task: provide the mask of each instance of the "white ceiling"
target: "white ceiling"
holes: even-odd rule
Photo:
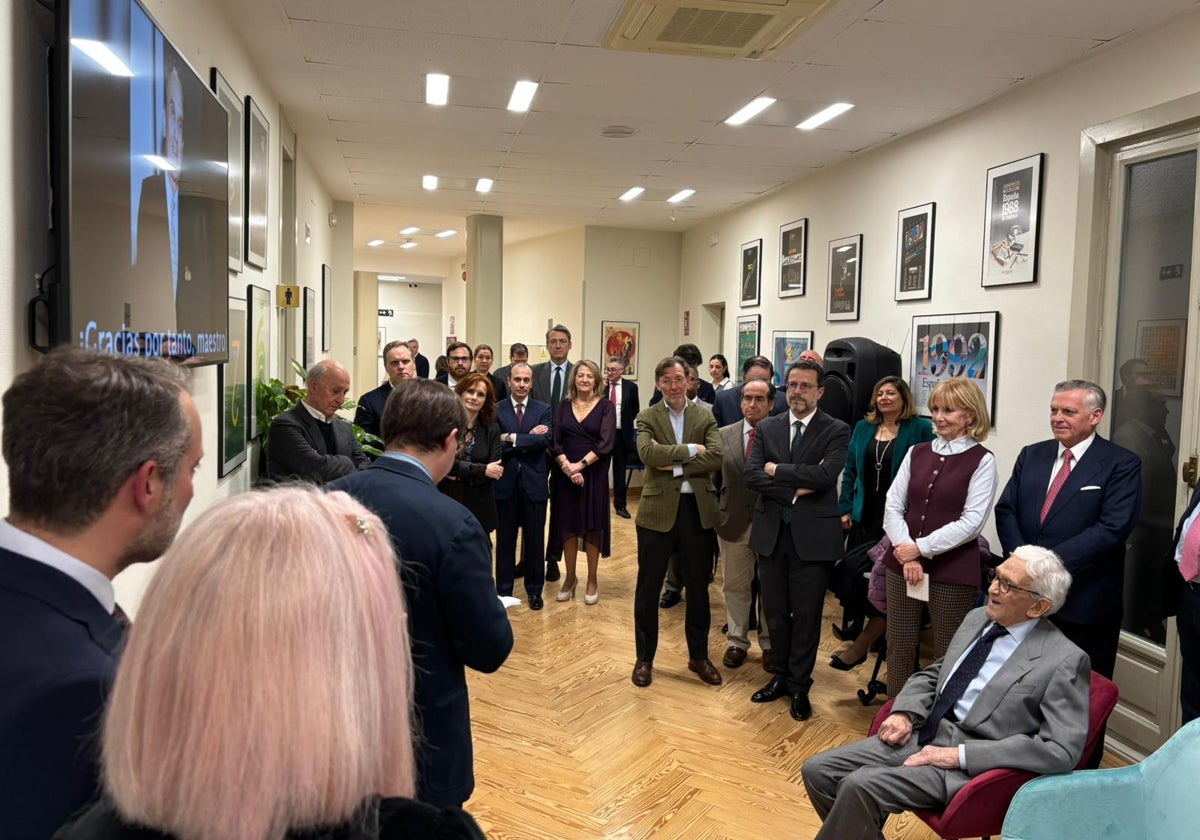
[[[1194,9],[1198,0],[842,0],[773,60],[751,61],[616,52],[600,47],[624,0],[221,0],[246,37],[267,80],[277,93],[304,152],[335,199],[356,202],[355,250],[363,253],[370,238],[401,242],[400,227],[460,231],[446,240],[418,235],[414,257],[452,256],[463,253],[465,216],[483,212],[504,216],[507,243],[587,223],[659,230],[684,229],[856,154],[949,117]],[[800,120],[837,101],[853,102],[856,108],[814,132],[793,128]],[[733,128],[722,121],[753,98],[766,95],[779,101],[748,125]],[[432,71],[451,76],[449,106],[424,104],[424,75]],[[514,81],[535,80],[541,84],[528,114],[505,110]],[[598,135],[608,125],[628,125],[638,132],[631,139],[611,140]],[[687,186],[697,193],[675,209],[664,198]],[[625,204],[616,197],[635,184],[648,190],[640,200]],[[426,193],[420,183],[422,174],[438,174],[444,188]],[[479,176],[496,180],[490,195],[473,192]]]

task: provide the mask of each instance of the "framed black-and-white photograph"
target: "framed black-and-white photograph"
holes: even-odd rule
[[[826,321],[857,321],[860,316],[861,273],[863,236],[859,234],[829,241],[829,265]]]
[[[305,286],[303,293],[303,365],[306,369],[317,362],[318,333],[317,318],[318,307],[316,291]]]
[[[247,288],[248,311],[247,316],[247,339],[249,371],[247,376],[248,388],[248,437],[252,440],[258,437],[260,430],[257,423],[258,383],[267,384],[270,378],[270,356],[272,346],[273,310],[270,290],[250,284]]]
[[[931,288],[933,261],[933,244],[936,204],[929,203],[903,210],[898,213],[897,246],[897,269],[894,299],[898,301],[915,300],[928,300],[931,296]]]
[[[322,351],[327,352],[331,349],[332,316],[332,272],[330,266],[322,264],[322,302],[321,347]]]
[[[262,112],[249,95],[245,97],[246,142],[246,193],[245,200],[246,262],[259,268],[267,267],[269,170],[270,126]]]
[[[247,326],[247,314],[246,301],[238,298],[229,297],[229,361],[218,366],[220,453],[218,460],[219,477],[224,477],[246,460],[249,438],[248,432],[249,412],[247,378],[248,374],[246,330]]]
[[[243,160],[245,148],[244,135],[245,124],[241,97],[234,91],[216,67],[212,67],[210,84],[219,101],[228,113],[227,134],[229,213],[228,223],[229,231],[228,251],[229,271],[240,272],[243,267],[243,255],[244,183]]]
[[[939,381],[949,378],[963,378],[971,380],[981,389],[993,425],[995,424],[994,401],[996,377],[995,368],[997,362],[999,312],[990,311],[913,317],[909,382],[918,415],[931,417],[928,401],[930,394]]]
[[[807,219],[804,218],[780,227],[780,253],[778,298],[802,296],[806,294]]]
[[[760,305],[761,287],[761,272],[762,240],[758,239],[741,245],[741,269],[740,304],[743,308],[756,306]]]
[[[746,360],[759,354],[759,350],[761,327],[761,315],[754,315],[740,316],[737,320],[737,348],[736,371],[740,374]]]
[[[1037,276],[1040,200],[1044,155],[1040,153],[992,168],[987,171],[983,259],[982,286],[986,287],[1036,282]]]

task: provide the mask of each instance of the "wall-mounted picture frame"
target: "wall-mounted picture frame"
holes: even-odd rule
[[[784,298],[804,296],[806,292],[807,239],[807,217],[780,227],[780,248],[778,298]]]
[[[377,326],[377,357],[382,359],[383,352],[383,348],[388,343],[386,326]],[[457,339],[453,336],[449,336],[447,344],[451,343]]]
[[[772,332],[772,360],[774,367],[774,384],[778,387],[782,387],[788,367],[794,362],[799,360],[800,354],[804,351],[813,348],[814,335],[813,331],[782,330]]]
[[[229,296],[229,358],[227,362],[218,366],[218,402],[220,438],[220,454],[218,458],[218,477],[223,479],[246,460],[249,441],[248,426],[250,416],[247,385],[249,369],[247,358],[247,308],[245,300]]]
[[[636,381],[638,373],[638,355],[640,336],[640,322],[612,321],[602,321],[601,327],[602,347],[599,361],[602,370],[610,357],[619,357],[624,360],[625,365],[624,378]]]
[[[332,271],[329,265],[322,264],[321,270],[322,278],[322,311],[321,334],[321,348],[323,352],[331,351],[332,313]]]
[[[933,252],[936,204],[932,202],[899,211],[897,234],[897,266],[894,301],[930,300],[932,286]]]
[[[986,186],[982,287],[1032,283],[1037,280],[1040,227],[1039,223],[1044,153],[1033,155],[988,169]]]
[[[758,306],[761,299],[761,274],[762,240],[758,239],[741,245],[740,278],[740,306],[744,308]]]
[[[249,439],[253,440],[267,430],[258,428],[257,416],[258,400],[258,383],[266,385],[270,378],[270,361],[273,344],[273,310],[271,292],[267,289],[249,283],[247,287],[247,339],[249,371],[247,377],[249,391],[248,395],[247,426]]]
[[[993,425],[995,425],[994,400],[999,343],[998,339],[999,311],[917,316],[913,317],[909,384],[913,394],[917,412],[922,416],[931,417],[927,398],[941,379],[956,377],[971,379],[981,389]]]
[[[759,354],[761,326],[761,315],[756,314],[737,317],[737,341],[736,346],[737,356],[735,369],[740,380],[742,368],[746,360]]]
[[[317,317],[317,295],[314,289],[305,286],[303,290],[303,365],[306,369],[317,361],[318,334]]]
[[[228,115],[227,134],[229,213],[228,269],[235,274],[243,269],[244,231],[244,179],[243,164],[245,149],[244,133],[245,127],[242,100],[220,73],[217,67],[210,67],[210,86]]]
[[[245,262],[261,269],[267,268],[269,171],[270,125],[251,96],[245,96],[246,142],[245,169]]]
[[[1136,321],[1135,352],[1134,357],[1146,361],[1149,386],[1165,397],[1182,397],[1186,344],[1187,319],[1149,319]]]
[[[858,234],[829,241],[829,268],[827,290],[826,320],[831,322],[836,321],[857,321],[860,316],[861,282],[863,234]]]

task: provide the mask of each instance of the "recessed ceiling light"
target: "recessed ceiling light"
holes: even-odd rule
[[[422,187],[426,190],[436,190],[438,187],[438,176],[434,175],[424,175],[422,178]]]
[[[134,75],[130,68],[115,54],[107,44],[99,41],[88,39],[71,39],[71,44],[93,60],[111,75],[123,77],[130,77]]]
[[[491,191],[494,183],[493,179],[487,178],[481,178],[477,180],[476,191],[480,193],[487,193]]]
[[[676,204],[685,200],[695,194],[695,190],[688,188],[680,191],[667,199],[668,203]]]
[[[524,112],[528,110],[538,87],[537,83],[531,81],[523,80],[515,83],[514,88],[507,106],[507,110],[515,112]]]
[[[755,99],[728,118],[725,123],[729,125],[741,125],[759,114],[777,101],[773,98],[767,97],[760,97]]]
[[[147,154],[142,157],[157,168],[164,171],[177,171],[177,167],[161,156],[151,154]]]
[[[406,276],[385,274],[377,274],[377,280],[385,282],[400,282],[406,280]]]
[[[406,236],[414,234],[420,231],[422,229],[418,226],[410,226],[400,230],[400,234]]]
[[[368,247],[378,247],[384,244],[384,239],[373,239],[367,242]]]
[[[811,130],[827,122],[853,108],[855,105],[848,103],[836,103],[821,111],[797,125],[797,128],[804,130]]]
[[[448,94],[449,76],[444,74],[430,73],[426,75],[426,104],[439,106],[448,104]]]
[[[454,236],[458,231],[448,229],[440,232],[435,235],[438,238],[444,238]]]
[[[418,243],[414,242],[411,239],[406,241],[399,246],[403,249],[409,249],[417,247]]]

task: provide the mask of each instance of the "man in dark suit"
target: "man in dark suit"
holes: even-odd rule
[[[464,342],[453,342],[446,349],[447,372],[438,374],[434,380],[448,386],[452,391],[456,386],[458,381],[467,376],[470,372],[473,357],[472,348]]]
[[[524,570],[524,581],[530,609],[539,610],[543,607],[545,521],[548,496],[546,451],[551,441],[551,422],[549,405],[531,399],[532,369],[527,363],[519,362],[510,366],[509,397],[497,405],[497,419],[501,434],[503,476],[493,485],[499,518],[496,541],[496,575],[498,592],[502,595],[512,595],[516,563],[515,558],[518,530],[523,534],[522,563]]]
[[[1176,531],[1172,555],[1177,565],[1183,590],[1179,597],[1177,623],[1182,661],[1180,693],[1183,725],[1200,717],[1200,524],[1200,486],[1194,493]]]
[[[547,330],[545,337],[547,351],[550,357],[548,361],[533,366],[533,382],[531,394],[534,400],[550,405],[552,420],[560,402],[567,397],[569,384],[574,365],[567,358],[572,346],[571,334],[568,328],[559,323]],[[547,549],[545,581],[552,582],[560,579],[558,560],[561,556],[561,546],[553,546]],[[554,475],[553,464],[548,463],[548,473]]]
[[[757,380],[773,382],[773,366],[770,360],[761,355],[749,357],[743,364],[742,371],[743,384],[730,388],[726,388],[716,395],[713,411],[718,424],[725,426],[743,419],[741,407],[742,393],[745,382]],[[788,409],[785,389],[776,389],[774,401],[770,410],[770,416],[785,413]]]
[[[31,370],[17,376],[3,398],[3,450],[8,469],[10,509],[6,520],[0,520],[0,765],[0,833],[8,840],[44,840],[98,793],[99,728],[104,704],[111,687],[127,620],[116,604],[112,578],[129,565],[155,560],[171,544],[193,492],[192,475],[203,453],[200,420],[179,368],[163,362],[59,348]]]
[[[465,667],[491,674],[503,664],[511,651],[514,636],[492,578],[489,538],[474,516],[463,506],[439,492],[436,485],[452,469],[459,435],[466,427],[467,416],[460,400],[443,386],[419,378],[394,391],[387,404],[382,423],[386,452],[368,469],[332,482],[328,488],[346,491],[382,517],[402,562],[401,571],[410,617],[415,684],[414,696],[421,748],[417,752],[418,799],[441,807],[461,805],[474,790],[471,726]]]
[[[988,605],[970,612],[951,641],[945,657],[909,678],[875,736],[818,754],[803,763],[802,776],[808,795],[823,824],[817,840],[879,840],[888,814],[917,809],[941,810],[969,780],[991,769],[1008,768],[1043,774],[1068,772],[1080,762],[1088,731],[1090,666],[1086,655],[1045,618],[1062,603],[1071,579],[1052,551],[1023,545],[998,568],[988,591]]]
[[[789,412],[761,421],[744,470],[745,486],[759,493],[748,546],[760,556],[759,573],[764,610],[775,655],[776,673],[768,684],[752,696],[752,702],[768,702],[791,695],[791,716],[800,722],[812,716],[809,694],[820,634],[823,601],[834,563],[843,556],[844,548],[838,508],[837,485],[847,453],[851,429],[844,423],[819,410],[824,372],[820,366],[806,359],[791,364],[786,377]]]
[[[510,345],[509,358],[509,364],[497,369],[494,374],[503,381],[507,382],[508,380],[511,367],[517,363],[528,363],[529,349],[524,343],[517,342]]]
[[[393,389],[403,382],[416,377],[416,367],[410,347],[407,343],[398,340],[388,343],[384,348],[383,356],[388,380],[378,387],[364,394],[359,398],[354,423],[369,433],[382,438],[380,423],[386,402]]]
[[[418,339],[414,337],[409,340],[408,345],[413,357],[417,377],[427,379],[429,378],[430,368],[429,360],[419,352],[419,343]]]
[[[1054,439],[1027,446],[1018,455],[1010,479],[995,507],[996,527],[1003,551],[1008,554],[1018,545],[1031,544],[1054,550],[1074,579],[1065,604],[1052,618],[1061,631],[1090,656],[1093,670],[1111,679],[1114,671],[1122,618],[1126,541],[1138,520],[1142,497],[1140,460],[1135,454],[1100,437],[1095,432],[1106,408],[1105,392],[1096,384],[1081,380],[1070,380],[1057,384],[1050,405],[1050,422]]]
[[[277,416],[271,424],[267,445],[269,477],[276,482],[296,478],[321,484],[367,467],[371,463],[357,442],[350,424],[335,415],[345,402],[350,386],[349,374],[341,364],[326,358],[308,369],[306,397],[291,409]]]
[[[631,454],[636,460],[636,418],[640,410],[638,387],[636,383],[623,379],[625,368],[624,360],[618,356],[610,356],[606,363],[606,398],[612,402],[616,410],[616,433],[612,453],[612,480],[614,508],[618,516],[626,519],[630,518],[627,508],[627,466]]]

